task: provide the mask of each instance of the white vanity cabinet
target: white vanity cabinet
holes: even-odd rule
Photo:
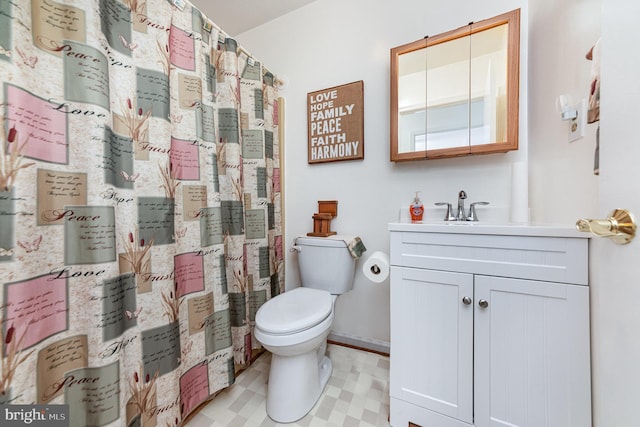
[[[390,421],[392,427],[407,427],[410,423],[425,427],[589,427],[591,422],[588,256],[588,237],[569,228],[524,226],[496,226],[476,224],[399,224],[390,224],[391,311]]]

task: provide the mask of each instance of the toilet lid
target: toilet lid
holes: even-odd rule
[[[299,287],[281,294],[262,305],[256,315],[256,325],[264,332],[275,334],[290,334],[313,327],[321,322],[330,315],[332,308],[332,301],[331,294],[327,291],[310,288]]]

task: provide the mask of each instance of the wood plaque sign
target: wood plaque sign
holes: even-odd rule
[[[364,128],[363,113],[364,109],[363,80],[310,93],[307,98],[308,122],[308,164],[349,160],[364,159]]]

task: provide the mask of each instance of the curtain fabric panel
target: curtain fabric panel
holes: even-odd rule
[[[0,311],[2,326],[0,404],[68,404],[72,426],[177,425],[203,401],[234,382],[236,370],[247,365],[260,349],[251,332],[257,308],[284,288],[277,92],[274,76],[188,3],[182,10],[165,0],[104,0],[94,1],[13,0],[0,2],[0,127]]]

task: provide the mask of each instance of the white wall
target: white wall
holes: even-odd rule
[[[435,0],[401,0],[392,2],[364,0],[317,0],[309,5],[238,36],[239,42],[288,83],[281,93],[286,99],[285,185],[287,245],[296,236],[312,230],[312,216],[317,210],[317,200],[339,200],[338,217],[333,220],[332,228],[340,233],[360,235],[368,249],[364,259],[375,250],[388,251],[387,223],[397,221],[399,207],[408,207],[414,191],[420,191],[427,210],[427,219],[440,220],[444,212],[431,208],[436,201],[456,202],[458,190],[465,189],[471,201],[490,201],[492,210],[508,216],[511,194],[511,166],[513,162],[528,161],[530,151],[533,162],[530,166],[532,221],[572,224],[578,217],[595,211],[595,195],[591,192],[593,136],[572,144],[566,142],[567,123],[560,121],[555,109],[555,98],[562,93],[585,97],[590,67],[584,56],[598,30],[599,0],[570,0],[557,7],[555,0],[464,0],[453,5]],[[516,152],[463,158],[420,161],[396,164],[389,162],[389,51],[392,47],[483,19],[521,7],[521,43],[520,150]],[[364,80],[365,102],[365,160],[307,165],[306,95],[310,92],[358,80]],[[389,342],[389,284],[373,285],[358,271],[353,291],[338,298],[333,332],[375,344]],[[295,256],[289,255],[287,259],[286,289],[299,285]],[[576,48],[574,56],[567,53],[568,46]],[[595,18],[588,15],[597,9]],[[570,13],[579,12],[575,18]]]
[[[556,222],[572,224],[579,218],[592,217],[598,214],[597,195],[598,177],[593,174],[596,124],[587,124],[584,138],[571,143],[567,140],[569,124],[560,120],[555,106],[558,95],[570,94],[575,102],[589,96],[591,62],[584,57],[598,39],[601,32],[601,0],[537,0],[530,3],[529,88],[529,141],[530,205],[532,218],[539,222]]]

